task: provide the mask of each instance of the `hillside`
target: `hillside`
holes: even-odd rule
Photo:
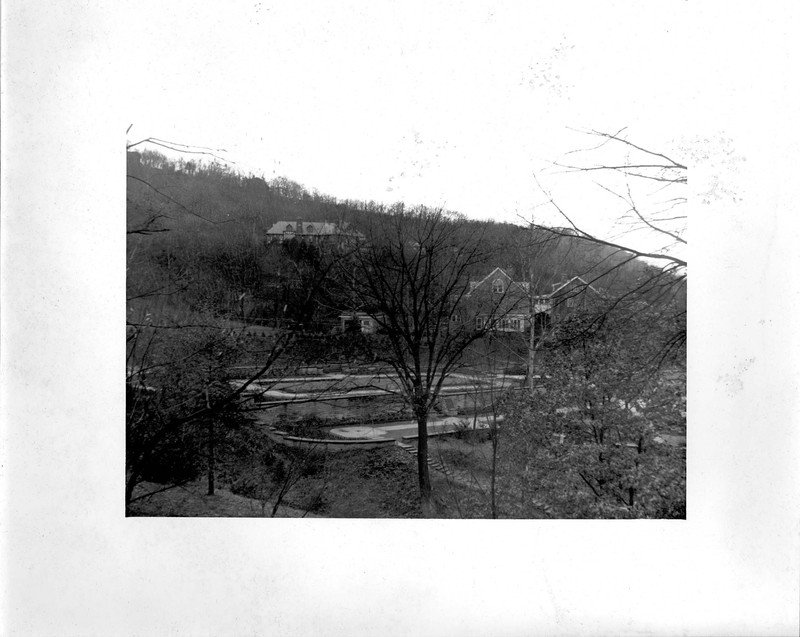
[[[267,231],[276,221],[331,222],[366,231],[372,221],[390,211],[376,202],[344,201],[313,191],[282,177],[268,182],[252,175],[242,175],[218,163],[202,164],[181,160],[173,161],[153,151],[128,152],[127,182],[128,284],[129,312],[165,316],[212,313],[217,316],[265,325],[287,320],[302,324],[316,323],[331,326],[347,303],[329,281],[315,289],[317,273],[330,259],[330,250],[295,242],[282,245],[268,242]],[[572,237],[559,237],[541,230],[534,231],[511,224],[459,219],[470,231],[482,232],[488,255],[484,269],[473,273],[478,278],[498,265],[520,280],[531,281],[537,293],[549,292],[555,284],[577,275],[613,294],[624,293],[654,269],[624,253]]]

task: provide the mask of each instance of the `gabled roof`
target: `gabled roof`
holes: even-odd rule
[[[287,232],[293,232],[300,235],[313,235],[332,236],[339,235],[358,236],[361,234],[350,229],[345,225],[337,224],[329,222],[319,222],[301,221],[302,228],[299,232],[297,229],[298,221],[279,221],[271,226],[267,231],[267,234],[274,234],[281,235]],[[291,230],[286,229],[291,226]]]
[[[563,283],[559,284],[553,284],[556,286],[551,293],[545,296],[552,297],[562,290],[566,288],[576,281],[580,283],[581,287],[587,290],[590,290],[599,296],[603,297],[602,293],[593,286],[585,281],[581,276],[576,276]]]
[[[502,276],[506,281],[509,286],[516,286],[522,292],[527,293],[528,289],[528,282],[519,282],[513,281],[512,277],[505,272],[502,268],[496,267],[492,272],[479,281],[470,281],[470,293],[482,286],[486,281],[490,280],[493,282],[498,276]]]
[[[492,282],[499,277],[504,278],[510,290],[512,285],[522,293],[528,294],[530,287],[529,282],[523,282],[513,281],[512,277],[501,268],[497,266],[493,271],[478,281],[471,281],[468,296],[488,281]],[[534,294],[534,298],[540,301],[547,301],[552,299],[560,293],[576,283],[580,285],[583,290],[590,290],[595,294],[601,297],[605,296],[596,288],[587,282],[580,276],[574,276],[565,282],[554,284],[552,292],[541,294]]]
[[[352,311],[344,312],[338,316],[341,318],[355,318],[359,319],[368,317],[377,320],[381,320],[386,318],[385,313],[379,312],[371,312],[359,310],[360,311]]]
[[[327,234],[325,235],[337,234],[336,228],[335,224],[323,222],[302,222],[302,229],[297,231],[297,221],[279,221],[271,226],[266,234],[282,234],[287,231],[299,234]],[[292,230],[287,230],[290,226]]]

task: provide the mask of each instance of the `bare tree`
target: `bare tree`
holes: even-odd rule
[[[194,478],[200,460],[205,456],[209,496],[214,494],[218,447],[243,419],[238,402],[249,387],[270,371],[291,342],[293,334],[286,332],[276,332],[264,351],[247,351],[242,338],[244,328],[233,325],[198,301],[220,284],[206,281],[188,266],[176,267],[169,253],[153,257],[153,235],[171,230],[162,223],[177,209],[211,225],[230,221],[215,222],[187,207],[156,184],[129,172],[128,223],[127,371],[126,474],[125,500],[127,510],[134,499],[134,489],[149,476],[162,476],[165,490]],[[149,138],[126,145],[130,158],[136,159],[133,148],[146,143],[184,153],[215,156],[216,151]],[[257,362],[248,378],[232,385],[228,377],[228,367],[244,354]],[[174,232],[190,241],[189,233]]]
[[[323,502],[323,497],[331,476],[327,450],[324,441],[308,440],[291,447],[270,439],[262,457],[253,458],[253,464],[239,479],[237,493],[260,501],[262,517],[277,517],[282,506],[288,505],[294,509],[303,510],[305,515],[309,513]],[[316,477],[320,484],[314,495],[289,504],[288,498],[303,480],[311,476]]]
[[[418,477],[423,514],[429,516],[436,513],[428,467],[427,423],[446,379],[459,365],[464,350],[493,326],[491,320],[477,330],[471,316],[478,308],[465,303],[471,273],[487,260],[488,254],[482,242],[479,226],[466,224],[463,220],[439,210],[422,209],[409,211],[399,209],[392,213],[376,216],[368,232],[367,243],[354,254],[355,266],[351,274],[351,285],[356,301],[375,318],[385,338],[385,360],[397,374],[403,395],[412,410],[418,426]]]
[[[499,364],[504,358],[498,355],[494,335],[490,334],[475,345],[485,362],[485,369],[484,373],[475,378],[474,389],[475,413],[473,417],[473,430],[477,429],[478,415],[479,411],[485,412],[484,418],[487,425],[491,451],[489,461],[490,472],[489,499],[490,514],[493,519],[498,519],[497,484],[498,454],[501,438],[501,422],[504,418],[503,412],[505,401],[509,393],[513,390],[505,376],[500,374]]]
[[[254,382],[266,375],[283,353],[291,338],[289,332],[278,335],[261,365],[246,379],[234,385],[227,381],[227,367],[239,348],[232,332],[209,326],[177,328],[167,335],[167,327],[138,327],[128,337],[129,370],[126,383],[128,392],[126,445],[126,508],[133,501],[135,487],[154,470],[163,473],[165,482],[176,486],[194,477],[192,470],[198,459],[205,454],[208,465],[208,493],[214,495],[214,446],[222,439],[239,416],[238,401]],[[225,426],[214,430],[216,421]]]
[[[587,271],[587,283],[591,284],[633,263],[648,264],[635,282],[626,286],[612,301],[608,309],[628,309],[631,313],[642,306],[640,302],[645,297],[650,304],[662,304],[671,308],[669,318],[685,326],[676,330],[660,355],[667,356],[672,349],[682,347],[686,341],[685,320],[685,288],[687,273],[685,250],[687,246],[687,219],[685,211],[688,170],[686,163],[665,153],[646,148],[629,140],[624,128],[614,133],[591,130],[585,133],[599,143],[569,153],[570,161],[555,162],[557,167],[573,174],[604,176],[596,185],[623,205],[615,223],[621,230],[616,237],[607,238],[586,230],[578,215],[565,209],[537,178],[536,183],[550,205],[568,225],[564,227],[548,227],[530,222],[531,226],[554,236],[597,246],[605,256]],[[645,240],[655,248],[637,247],[638,241]]]
[[[686,245],[686,215],[682,207],[687,201],[684,189],[687,183],[688,168],[685,164],[659,152],[647,149],[628,140],[624,134],[625,128],[615,133],[591,131],[586,134],[599,139],[600,143],[590,148],[572,152],[585,156],[611,145],[622,151],[623,157],[617,161],[582,164],[555,162],[557,166],[567,171],[585,174],[596,173],[610,173],[622,177],[622,188],[598,183],[599,187],[623,203],[625,208],[618,221],[627,226],[626,234],[643,230],[665,243],[657,250],[637,249],[628,242],[622,243],[602,238],[579,227],[571,214],[564,210],[537,180],[538,184],[548,201],[569,224],[567,228],[549,228],[556,234],[581,238],[594,243],[669,264],[676,268],[686,268],[687,262],[680,254],[680,247]],[[649,186],[648,192],[639,190],[649,201],[643,206],[634,193],[635,184]]]

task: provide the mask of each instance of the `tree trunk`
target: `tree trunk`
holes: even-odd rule
[[[530,328],[528,352],[528,367],[527,371],[528,375],[529,391],[532,396],[534,392],[534,380],[535,348],[535,306],[533,298],[533,281],[531,275],[531,279],[529,293],[530,305],[529,310],[530,324]]]
[[[213,417],[209,419],[209,433],[208,456],[208,487],[207,494],[213,496],[215,492],[215,483],[214,479],[215,467],[214,424]]]
[[[138,477],[137,473],[131,473],[127,481],[126,486],[125,499],[126,511],[126,515],[132,498],[133,492],[137,483]]]
[[[418,413],[417,417],[418,427],[418,447],[417,454],[421,509],[424,517],[433,517],[435,513],[429,469],[427,462],[428,455],[427,422],[427,413]]]
[[[214,476],[215,468],[215,458],[214,439],[215,435],[214,426],[214,420],[213,415],[209,417],[208,424],[208,488],[207,493],[209,496],[213,496],[215,492]],[[210,409],[210,402],[207,388],[205,394],[207,408]]]
[[[491,478],[491,511],[493,519],[497,519],[496,492],[497,458],[497,453],[499,441],[497,437],[498,435],[496,421],[495,422],[492,440],[492,455]]]

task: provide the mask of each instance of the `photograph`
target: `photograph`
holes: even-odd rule
[[[476,5],[458,16],[438,7],[417,27],[414,12],[396,10],[317,14],[257,5],[232,52],[206,47],[194,53],[213,90],[198,104],[194,88],[170,96],[173,111],[159,110],[160,92],[139,94],[126,135],[126,514],[130,516],[216,516],[369,518],[686,519],[687,186],[692,146],[674,98],[665,98],[663,77],[626,86],[608,77],[601,82],[615,97],[601,104],[594,95],[599,80],[578,64],[592,40],[576,40],[542,27],[533,41],[509,11]],[[268,67],[268,83],[252,82],[251,68],[224,64],[234,54]],[[598,48],[596,65],[626,63],[615,48]],[[468,45],[466,35],[484,35],[482,49]],[[668,113],[655,119],[642,101]],[[669,30],[647,36],[669,42]],[[236,111],[235,121],[211,114]],[[184,48],[169,48],[168,61]],[[328,29],[337,17],[343,29]]]

